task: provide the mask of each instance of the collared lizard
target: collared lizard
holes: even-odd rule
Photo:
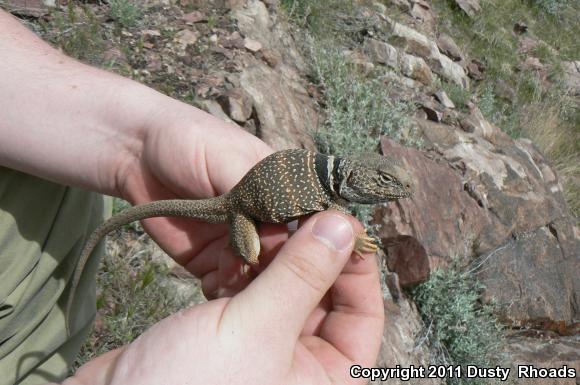
[[[152,217],[168,216],[185,217],[212,223],[228,223],[230,227],[230,240],[233,250],[251,265],[258,265],[260,246],[256,222],[277,223],[286,223],[304,215],[329,209],[336,209],[346,213],[348,202],[374,204],[409,197],[413,190],[411,178],[396,159],[375,154],[351,158],[330,156],[302,149],[291,149],[275,152],[255,165],[230,192],[213,198],[196,200],[180,199],[155,201],[129,208],[106,221],[91,234],[82,252],[73,277],[71,291],[67,305],[66,312],[68,326],[73,299],[84,267],[96,245],[109,232],[128,223]],[[364,252],[374,252],[377,248],[372,238],[363,232],[356,237],[355,252],[360,255]]]

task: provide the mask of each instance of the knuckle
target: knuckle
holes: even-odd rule
[[[328,274],[316,264],[313,260],[315,256],[303,254],[288,254],[283,258],[281,260],[283,266],[297,277],[308,286],[318,293],[322,293],[326,292],[327,286]]]

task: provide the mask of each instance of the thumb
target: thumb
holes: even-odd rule
[[[287,337],[297,338],[304,326],[307,319],[337,278],[351,255],[354,242],[354,235],[360,230],[360,226],[354,218],[335,211],[327,211],[314,215],[306,221],[290,239],[286,242],[272,262],[246,289],[237,296],[245,304],[244,308],[251,313],[244,315],[250,317],[263,333],[265,325],[276,325],[276,330],[282,330]]]

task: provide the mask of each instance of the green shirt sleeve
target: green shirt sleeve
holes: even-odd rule
[[[111,201],[98,194],[57,184],[26,174],[0,167],[0,385],[18,384],[35,384],[53,381],[61,381],[66,375],[91,327],[95,313],[95,278],[100,251],[96,252],[87,264],[75,297],[72,313],[71,328],[72,335],[67,338],[65,326],[65,308],[70,289],[70,281],[82,248],[88,236],[111,210]]]

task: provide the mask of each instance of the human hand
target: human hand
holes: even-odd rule
[[[128,155],[116,172],[116,193],[135,205],[159,199],[200,199],[222,194],[229,191],[251,167],[272,151],[265,143],[241,129],[194,108],[168,99],[165,104],[159,106],[155,115],[151,117],[145,130],[147,134],[143,139],[142,150]],[[143,221],[145,229],[166,252],[195,275],[201,278],[204,292],[210,299],[216,297],[223,282],[239,279],[246,282],[247,277],[240,273],[243,262],[241,258],[229,259],[226,267],[219,255],[229,243],[228,227],[224,225],[214,225],[190,219],[172,217],[147,219]],[[286,239],[286,226],[265,226],[266,232],[279,234],[277,240]],[[266,239],[263,246],[267,249],[270,242]]]
[[[0,10],[0,52],[6,52],[0,61],[0,165],[59,183],[121,197],[135,204],[170,198],[198,199],[225,193],[256,163],[271,152],[270,148],[258,139],[232,124],[227,123],[191,106],[172,99],[136,82],[80,63],[65,56],[40,40],[14,18]],[[219,261],[215,256],[227,243],[227,228],[183,219],[162,218],[143,221],[145,227],[166,251],[198,277],[204,277],[204,292],[216,292]]]
[[[231,298],[223,298],[190,308],[169,317],[154,326],[132,343],[95,359],[79,369],[74,377],[64,381],[65,385],[90,384],[158,384],[162,383],[215,384],[344,384],[361,383],[349,376],[350,365],[357,364],[367,367],[375,363],[381,341],[384,313],[377,266],[374,258],[361,259],[351,256],[355,235],[361,231],[361,226],[351,217],[332,211],[316,214],[307,220],[282,247],[269,266],[245,289]]]

